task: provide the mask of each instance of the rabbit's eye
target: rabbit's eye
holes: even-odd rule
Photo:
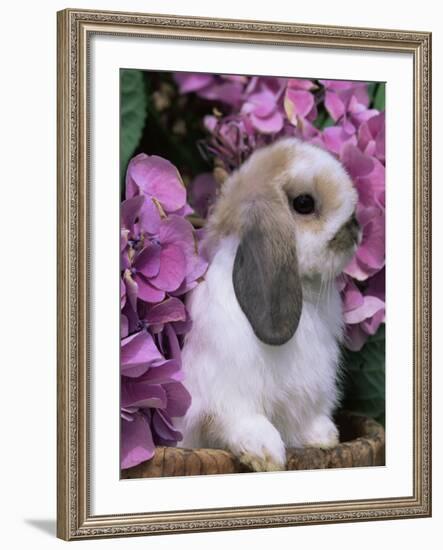
[[[294,210],[300,214],[306,215],[307,214],[311,214],[315,209],[315,202],[313,197],[309,194],[301,194],[293,199],[293,206]]]

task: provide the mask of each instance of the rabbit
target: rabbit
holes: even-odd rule
[[[310,446],[329,448],[338,444],[338,431],[331,416],[339,401],[338,378],[341,342],[345,336],[341,300],[335,281],[359,245],[360,232],[355,215],[357,193],[349,176],[338,160],[319,147],[294,138],[285,138],[254,152],[242,166],[228,177],[208,218],[202,245],[210,263],[204,280],[189,293],[187,305],[193,326],[185,338],[182,354],[184,384],[193,399],[189,409],[179,424],[183,437],[180,446],[218,448],[230,450],[241,462],[254,471],[285,470],[287,448]]]

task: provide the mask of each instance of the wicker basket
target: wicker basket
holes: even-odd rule
[[[287,453],[287,470],[294,470],[336,468],[367,466],[380,466],[385,464],[385,435],[383,427],[375,421],[363,416],[343,412],[336,416],[336,422],[340,432],[340,444],[334,448],[325,450],[317,448],[290,449]],[[245,472],[251,471],[234,457],[232,453],[217,449],[186,449],[170,447],[158,447],[154,458],[130,469],[122,470],[121,477],[125,479],[178,476],[223,474]]]

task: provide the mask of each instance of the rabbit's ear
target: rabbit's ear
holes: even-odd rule
[[[235,258],[233,272],[233,281],[235,293],[240,306],[250,323],[256,336],[264,343],[272,345],[281,345],[288,341],[294,334],[299,323],[302,307],[302,292],[292,224],[290,220],[275,219],[267,211],[265,215],[256,215],[242,236]]]

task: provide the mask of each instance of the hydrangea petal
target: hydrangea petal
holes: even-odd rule
[[[252,112],[258,117],[266,117],[270,115],[274,112],[276,105],[276,99],[274,94],[268,90],[265,89],[261,91],[250,95],[247,102],[244,107],[245,111],[243,112]]]
[[[141,414],[137,414],[132,422],[121,419],[121,468],[124,469],[130,468],[144,461],[151,459],[155,453],[155,447],[149,425],[145,417]]]
[[[283,115],[278,111],[276,111],[269,116],[264,118],[256,116],[254,112],[251,115],[251,121],[255,128],[260,131],[264,133],[277,133],[282,129],[283,125]]]
[[[194,247],[193,228],[189,221],[176,215],[171,215],[162,221],[159,232],[159,239],[163,245],[171,244],[178,245],[184,248],[186,252],[191,248]]]
[[[142,233],[146,232],[152,235],[158,234],[161,219],[160,213],[158,207],[154,203],[152,199],[144,196],[144,200],[139,213],[139,220],[137,226]]]
[[[188,314],[186,320],[182,321],[174,322],[172,323],[174,328],[175,333],[178,335],[183,335],[187,334],[190,330],[192,326],[192,321]]]
[[[131,231],[133,227],[138,216],[139,216],[140,210],[146,198],[142,195],[136,195],[122,202],[120,211],[121,215],[121,226]]]
[[[208,262],[200,255],[195,253],[187,257],[187,265],[186,282],[189,283],[193,282],[203,276],[206,272],[208,267]]]
[[[334,80],[319,80],[319,81],[326,89],[331,90],[337,91],[348,90],[352,88],[355,84],[356,83],[352,81]]]
[[[356,324],[352,325],[347,325],[346,330],[345,339],[345,343],[347,348],[352,351],[360,351],[367,340],[368,336],[362,329],[360,325]]]
[[[121,314],[120,319],[120,337],[122,338],[126,338],[124,337],[128,336],[129,330],[129,322],[127,317],[123,314]]]
[[[163,444],[170,444],[170,442],[182,441],[182,436],[181,432],[174,427],[172,421],[169,417],[165,412],[166,411],[156,410],[153,415],[152,421],[156,436],[160,438]]]
[[[363,230],[363,236],[362,241],[357,251],[356,255],[359,261],[364,263],[365,265],[378,271],[384,266],[385,256],[385,226],[383,213],[374,207],[358,211],[358,218]]]
[[[161,258],[161,254],[162,250],[159,244],[152,243],[148,243],[144,249],[138,254],[134,262],[134,266],[136,269],[136,271],[142,273],[145,277],[149,278],[154,277],[158,274],[160,270]]]
[[[133,377],[139,376],[145,372],[153,362],[160,361],[164,359],[162,355],[157,348],[151,335],[146,331],[141,331],[122,340],[121,345],[121,353],[120,357],[121,367],[121,373],[126,376]]]
[[[242,85],[237,82],[225,82],[220,84],[213,84],[199,91],[199,96],[206,99],[220,101],[226,103],[230,105],[236,105],[240,102],[242,94]]]
[[[385,158],[385,113],[380,113],[361,124],[358,131],[358,145],[361,150],[365,152],[371,147],[372,153],[375,156],[380,160],[384,162]]]
[[[126,302],[126,287],[122,279],[120,281],[120,305],[121,309],[125,306]]]
[[[128,243],[128,237],[129,231],[126,229],[121,229],[120,242],[120,251],[123,251],[126,247]]]
[[[378,111],[374,109],[365,109],[361,111],[356,113],[353,113],[352,116],[353,121],[359,125],[364,122],[372,118],[378,114]]]
[[[175,72],[174,75],[174,79],[177,83],[179,85],[180,93],[185,94],[183,93],[195,92],[200,90],[213,83],[214,79],[214,76],[210,74],[198,73],[184,73]]]
[[[325,95],[325,99],[324,104],[326,109],[333,120],[336,121],[340,119],[345,113],[345,105],[341,99],[337,94],[333,92],[327,91]]]
[[[149,280],[139,273],[134,276],[138,289],[138,297],[142,300],[149,303],[157,303],[163,301],[165,297],[165,293],[164,290],[156,288],[150,284]]]
[[[323,141],[328,150],[340,156],[340,154],[345,144],[351,143],[355,146],[357,141],[355,135],[349,134],[344,130],[342,126],[330,126],[332,127],[325,128],[322,135]]]
[[[186,274],[186,259],[182,250],[179,246],[172,244],[168,244],[162,248],[161,252],[160,269],[158,275],[150,279],[150,284],[156,288],[169,292],[176,290],[180,285],[184,279]]]
[[[140,327],[139,318],[137,313],[132,307],[128,301],[122,311],[122,314],[124,314],[128,321],[128,335],[139,331]]]
[[[376,313],[384,309],[385,305],[383,301],[376,297],[372,296],[365,296],[361,305],[350,311],[345,312],[344,315],[345,322],[348,324],[355,324],[360,323],[366,319],[370,318]]]
[[[184,217],[194,214],[194,210],[190,205],[186,204],[181,208],[179,209],[173,213],[179,216]]]
[[[172,359],[166,361],[159,365],[151,368],[142,376],[138,380],[138,382],[148,382],[151,384],[165,384],[173,382],[178,382],[183,380],[184,375],[180,365],[177,361]]]
[[[184,320],[186,319],[186,311],[183,302],[177,298],[173,297],[169,297],[163,302],[152,307],[144,317],[146,321],[150,324],[164,323],[168,322]]]
[[[372,335],[376,334],[380,326],[385,320],[385,308],[380,308],[380,310],[376,312],[373,316],[369,318],[364,320],[361,325],[362,328],[367,334]]]
[[[126,269],[123,275],[123,280],[125,284],[126,288],[126,295],[129,302],[133,310],[136,311],[137,303],[137,299],[139,291],[139,288],[137,283],[132,276],[130,270]]]
[[[363,305],[364,300],[363,296],[359,290],[354,283],[350,280],[347,284],[344,291],[344,296],[343,301],[344,311],[346,312],[354,310],[359,307]]]
[[[180,383],[172,383],[164,385],[164,388],[167,395],[167,412],[173,417],[180,417],[184,415],[188,409],[191,403],[191,396],[184,386]]]
[[[143,193],[158,200],[167,212],[173,212],[183,207],[186,202],[186,190],[179,174],[174,165],[164,158],[153,155],[152,157],[142,153],[132,159],[128,165],[127,180],[127,188],[131,194],[134,188],[129,185],[128,180],[134,182],[138,189]]]
[[[363,281],[367,280],[370,275],[371,274],[367,268],[359,263],[358,259],[355,254],[354,256],[346,266],[343,272],[359,281]]]
[[[149,382],[144,382],[136,379],[135,381],[127,378],[122,378],[121,391],[121,407],[126,407],[130,406],[142,408],[165,408],[167,404],[167,395],[164,389],[160,384],[156,385]]]
[[[170,324],[165,324],[165,331],[167,338],[169,347],[170,355],[172,358],[181,363],[181,354],[180,347],[177,336],[173,328]]]
[[[354,145],[348,143],[343,148],[341,155],[341,159],[352,178],[362,177],[367,175],[374,169],[374,163],[372,159],[364,154]]]
[[[288,88],[286,92],[285,101],[285,109],[288,115],[289,120],[293,122],[294,117],[298,115],[304,118],[308,115],[313,108],[315,103],[313,94],[307,91],[303,90],[297,90]]]
[[[382,268],[385,262],[384,239],[384,232],[375,230],[371,233],[371,238],[366,241],[364,246],[363,246],[358,250],[357,254],[359,261],[364,263],[368,267],[378,270]]]
[[[317,87],[312,80],[306,79],[296,78],[292,78],[294,79],[288,79],[287,84],[288,89],[292,89],[307,90],[307,91],[316,89]]]
[[[213,174],[209,172],[206,172],[199,175],[192,181],[190,189],[191,199],[192,204],[199,215],[205,218],[207,215],[209,208],[214,202],[216,196],[217,186]]]

